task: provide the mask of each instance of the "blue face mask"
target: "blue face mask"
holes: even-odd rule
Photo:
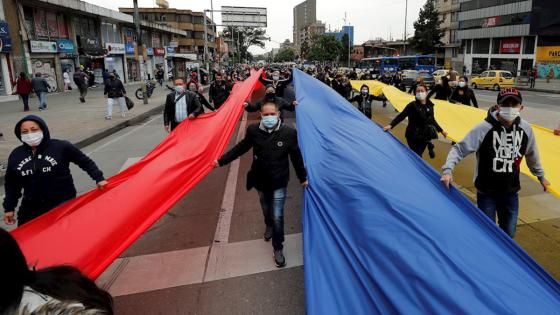
[[[265,128],[270,129],[274,127],[278,124],[278,116],[266,116],[262,118],[262,122],[265,127]]]
[[[175,86],[175,91],[180,94],[184,93],[185,89],[184,86]]]

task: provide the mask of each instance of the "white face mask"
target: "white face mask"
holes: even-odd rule
[[[462,88],[466,86],[466,82],[464,82],[460,81],[458,84],[458,86]]]
[[[368,94],[368,90],[366,89],[362,89],[361,92],[363,94]]]
[[[37,131],[39,132],[35,132],[21,135],[21,140],[28,145],[32,147],[38,146],[41,142],[43,138],[43,134],[42,131]]]
[[[520,116],[520,108],[516,107],[501,107],[499,111],[499,115],[504,119],[511,122],[512,121],[513,121],[518,117]]]
[[[425,100],[427,96],[428,95],[424,92],[418,92],[420,93],[416,93],[416,98],[421,101]]]
[[[272,78],[274,81],[278,81],[279,80],[279,76],[277,75],[273,75]]]

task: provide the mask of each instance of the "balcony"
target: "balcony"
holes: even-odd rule
[[[436,10],[441,14],[458,11],[460,10],[460,4],[457,0],[457,3],[452,3],[455,1],[451,0],[447,0],[449,1],[443,3],[436,6]]]

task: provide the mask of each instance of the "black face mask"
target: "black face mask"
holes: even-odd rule
[[[267,92],[266,94],[266,98],[269,99],[274,99],[275,97],[275,92]]]

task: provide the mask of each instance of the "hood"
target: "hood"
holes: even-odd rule
[[[20,129],[23,122],[28,121],[33,121],[37,123],[40,127],[42,129],[43,135],[43,140],[39,146],[41,146],[46,143],[50,140],[50,133],[47,125],[43,119],[37,116],[33,115],[29,115],[27,116],[26,116],[22,119],[16,124],[14,129],[14,133],[19,140],[21,141],[21,134]]]
[[[499,111],[498,110],[496,106],[494,106],[489,108],[488,113],[486,120],[488,122],[494,126],[497,127],[503,126],[503,124],[499,121],[497,116]],[[518,117],[514,120],[513,125],[519,125],[520,121],[521,121],[521,117]]]

